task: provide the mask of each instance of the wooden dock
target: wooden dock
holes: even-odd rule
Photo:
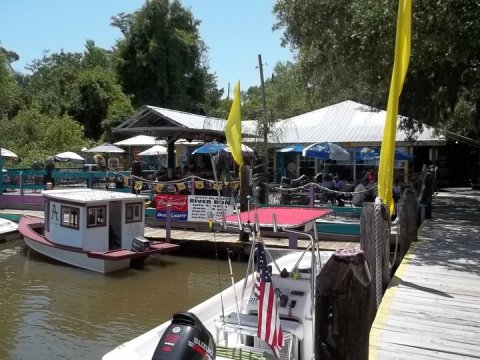
[[[419,231],[419,241],[413,244],[391,281],[379,308],[370,332],[370,344],[369,359],[406,359],[410,360],[435,359],[480,359],[480,191],[455,189],[455,191],[439,193],[434,199],[432,219],[425,221]]]

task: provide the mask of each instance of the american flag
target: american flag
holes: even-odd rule
[[[257,250],[257,265],[254,292],[258,300],[258,325],[257,336],[268,344],[272,349],[276,357],[279,358],[279,352],[284,344],[283,332],[281,328],[279,316],[277,310],[277,302],[273,284],[271,280],[271,267],[267,267],[266,256],[264,246],[260,243]]]

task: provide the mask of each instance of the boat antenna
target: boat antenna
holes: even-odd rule
[[[221,310],[222,314],[222,319],[226,318],[225,317],[225,312],[223,298],[223,290],[221,282],[220,271],[220,263],[218,253],[217,241],[215,233],[212,228],[214,238],[214,242],[215,252],[217,264],[217,276],[219,285],[220,293]]]
[[[236,291],[235,284],[234,275],[233,273],[229,249],[227,247],[227,255],[229,268],[232,287],[234,294],[235,301],[237,313],[237,317],[238,325],[241,326],[240,315],[239,305]]]

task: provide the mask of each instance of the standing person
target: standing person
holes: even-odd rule
[[[366,178],[369,184],[373,184],[377,183],[377,173],[374,167],[370,168],[370,169],[366,175]]]
[[[296,163],[292,158],[288,164],[286,168],[287,177],[293,179],[297,177],[297,167]]]
[[[146,168],[146,164],[142,159],[141,155],[135,154],[134,159],[135,159],[131,166],[132,186],[132,193],[136,194],[138,192],[135,188],[135,184],[137,180],[142,179],[144,178],[143,174],[143,170]]]

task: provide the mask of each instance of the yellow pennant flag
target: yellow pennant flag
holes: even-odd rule
[[[398,14],[395,49],[395,56],[388,101],[386,119],[383,136],[379,165],[378,184],[378,195],[382,201],[387,204],[391,215],[394,209],[393,194],[393,182],[394,160],[399,98],[401,93],[409,63],[411,44],[411,0],[399,0]]]
[[[238,81],[235,87],[233,100],[231,108],[227,122],[224,130],[226,135],[226,139],[232,155],[236,163],[241,167],[243,164],[243,158],[241,148],[242,137],[241,128],[241,117],[240,94],[240,81]]]

